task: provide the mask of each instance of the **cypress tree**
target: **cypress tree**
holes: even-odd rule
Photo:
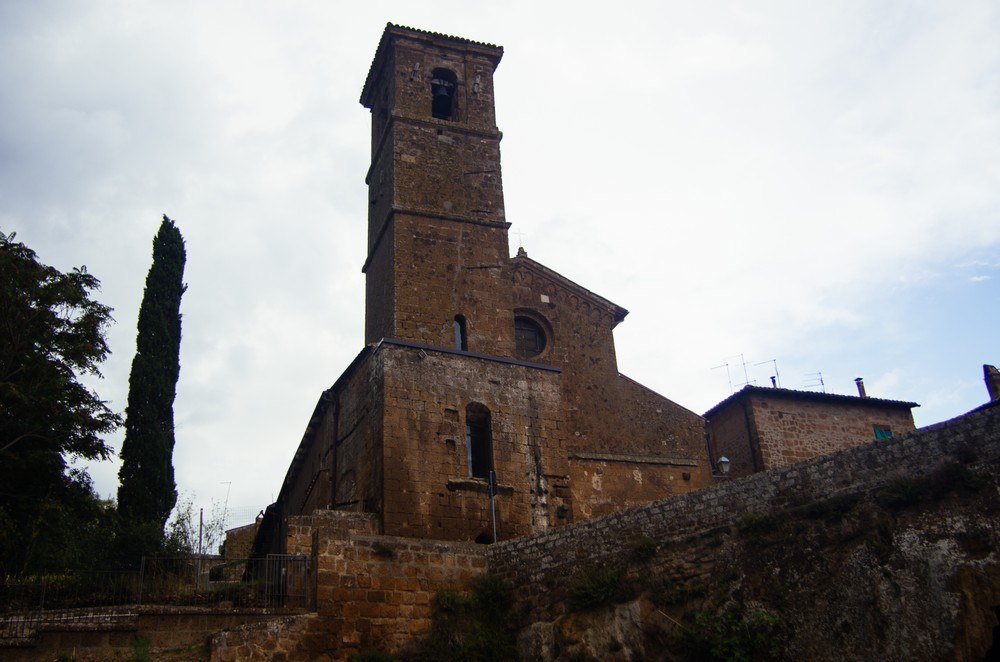
[[[138,319],[136,352],[131,368],[126,414],[125,437],[121,451],[122,466],[119,473],[118,510],[123,528],[122,553],[133,563],[138,555],[154,552],[162,544],[164,525],[177,500],[172,459],[175,440],[173,410],[179,371],[179,354],[181,331],[180,300],[186,288],[182,281],[186,256],[183,237],[173,221],[165,215],[153,242],[153,261],[147,277]]]

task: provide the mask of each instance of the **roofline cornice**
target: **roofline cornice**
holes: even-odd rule
[[[789,400],[793,400],[819,402],[857,406],[867,406],[892,409],[903,409],[907,410],[920,406],[918,403],[878,398],[828,393],[821,393],[789,389],[748,385],[721,401],[702,415],[706,420],[730,404],[748,399],[753,396],[763,396]]]
[[[600,305],[612,316],[615,325],[621,322],[629,314],[628,310],[593,292],[525,255],[518,255],[510,259],[514,269],[524,268],[555,282],[578,295],[588,299]]]

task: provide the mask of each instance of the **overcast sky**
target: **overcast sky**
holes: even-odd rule
[[[620,371],[700,414],[748,380],[767,386],[776,361],[782,387],[819,389],[852,395],[860,375],[872,396],[919,402],[914,418],[922,426],[958,415],[987,400],[981,364],[1000,364],[1000,9],[996,2],[647,2],[368,3],[162,2],[0,2],[0,226],[37,251],[41,260],[64,270],[83,264],[104,283],[98,299],[116,309],[109,339],[113,354],[94,388],[119,411],[124,410],[140,298],[161,213],[178,221],[188,253],[174,462],[179,489],[207,507],[213,501],[252,515],[272,501],[317,399],[362,348],[369,116],[357,99],[386,21],[503,45],[506,52],[495,79],[511,250],[521,241],[531,257],[632,311],[616,331]],[[116,492],[117,461],[90,467],[102,496]]]

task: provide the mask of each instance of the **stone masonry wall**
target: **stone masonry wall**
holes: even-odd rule
[[[837,614],[795,612],[808,628],[823,630],[824,639],[814,641],[797,635],[789,645],[815,659],[835,659],[838,646],[864,646],[871,632],[885,631],[863,611],[897,614],[892,635],[879,640],[882,652],[940,652],[952,645],[947,637],[963,637],[962,650],[983,652],[989,643],[991,605],[1000,599],[1000,565],[994,564],[991,539],[997,535],[995,488],[989,486],[973,498],[941,502],[944,511],[927,512],[922,530],[919,512],[904,523],[890,544],[882,532],[871,545],[841,547],[835,560],[824,557],[830,534],[849,542],[861,535],[842,528],[820,529],[820,539],[807,544],[777,530],[773,535],[788,545],[760,542],[750,549],[733,533],[747,522],[772,520],[783,512],[866,492],[922,476],[936,476],[945,460],[987,468],[994,480],[1000,463],[1000,406],[994,406],[900,437],[847,450],[550,531],[489,546],[374,535],[378,519],[369,514],[323,511],[290,521],[288,551],[315,555],[317,614],[314,620],[295,620],[286,631],[270,626],[253,626],[231,636],[227,655],[215,659],[269,659],[270,651],[280,650],[287,660],[344,659],[363,649],[403,654],[430,632],[434,596],[441,589],[468,590],[474,577],[488,569],[511,582],[529,628],[522,630],[521,652],[544,660],[559,657],[550,644],[558,639],[564,656],[583,654],[601,657],[610,650],[641,651],[649,626],[673,628],[676,619],[643,599],[603,612],[566,612],[571,583],[583,567],[629,562],[627,581],[643,587],[670,581],[725,593],[722,575],[738,578],[763,553],[774,557],[773,568],[792,562],[785,552],[818,573],[788,599],[823,604],[813,593],[844,601],[859,622],[852,634],[830,627]],[[933,615],[908,596],[904,604],[877,591],[892,591],[892,582],[934,582],[952,557],[933,556],[949,540],[963,561],[958,588],[943,587],[934,597],[935,609],[962,592],[961,622],[934,623],[936,640],[908,642],[907,634]],[[842,556],[866,574],[862,584],[824,585],[824,569],[843,563]],[[884,563],[904,564],[897,577],[871,595],[870,584],[883,566],[865,559],[879,549],[894,556]],[[636,566],[629,555],[642,540],[655,541],[657,556]],[[862,531],[887,526],[876,512],[874,523],[857,522]],[[768,583],[746,578],[746,591]],[[744,559],[734,567],[732,553]]]
[[[563,398],[567,413],[569,443],[574,448],[602,450],[617,446],[616,426],[622,418],[618,406],[618,372],[613,333],[614,321],[607,306],[595,302],[593,298],[571,289],[537,272],[522,259],[513,258],[513,305],[531,316],[545,320],[552,332],[547,349],[535,360],[560,367],[563,372]]]
[[[518,590],[520,599],[533,606],[535,618],[552,617],[552,609],[566,597],[568,579],[583,565],[618,560],[631,543],[646,536],[662,543],[685,538],[716,527],[732,525],[751,514],[770,514],[785,508],[878,488],[898,478],[930,475],[944,459],[965,457],[972,453],[981,460],[1000,459],[1000,407],[993,407],[895,438],[826,455],[791,466],[738,479],[717,486],[528,537],[489,546],[489,568],[507,577]]]
[[[536,360],[559,367],[566,418],[566,441],[570,454],[570,480],[576,517],[593,517],[707,486],[712,481],[704,434],[703,418],[619,373],[615,356],[613,306],[577,287],[572,287],[523,255],[512,259],[516,312],[540,320],[551,334],[546,348]]]
[[[316,618],[288,622],[289,631],[268,625],[243,628],[239,632],[216,638],[213,660],[266,660],[278,650],[288,660],[311,660],[320,658],[343,660],[362,650],[378,650],[393,653],[399,652],[430,632],[433,597],[442,589],[468,590],[474,578],[486,570],[486,546],[473,544],[373,535],[378,526],[375,515],[327,510],[289,520],[287,548],[289,553],[308,554],[313,556],[316,602]]]
[[[324,440],[325,449],[335,448],[334,454],[324,450],[326,460],[334,465],[331,469],[336,474],[333,500],[319,507],[330,505],[340,508],[370,512],[378,510],[382,493],[382,456],[381,433],[384,384],[382,380],[381,359],[378,352],[372,352],[345,379],[337,395],[336,422],[335,434]]]
[[[714,414],[708,423],[706,430],[709,446],[714,455],[713,460],[717,461],[721,456],[730,460],[730,477],[734,478],[749,475],[761,469],[759,454],[752,441],[756,437],[747,404],[742,401],[736,402]]]
[[[778,468],[820,455],[870,442],[874,439],[874,426],[890,429],[894,435],[900,435],[915,429],[910,409],[894,409],[874,404],[866,407],[864,399],[859,399],[849,407],[833,403],[807,402],[782,398],[772,398],[755,394],[751,396],[751,409],[758,436],[761,454],[765,469]]]
[[[576,510],[581,517],[596,517],[712,485],[712,474],[707,455],[703,418],[626,377],[620,375],[615,384],[619,390],[614,421],[618,428],[613,443],[604,444],[595,453],[576,446],[571,452],[571,482]],[[592,411],[577,412],[577,417],[592,416]]]
[[[221,630],[286,617],[287,610],[220,609],[196,607],[145,606],[138,608],[132,607],[95,609],[117,614],[102,621],[86,618],[85,609],[54,612],[53,620],[42,622],[30,641],[21,646],[1,648],[0,658],[11,662],[62,659],[94,662],[112,659],[135,659],[143,649],[155,659],[162,657],[177,660],[204,659],[212,634]]]
[[[510,356],[513,332],[509,288],[499,286],[507,280],[502,273],[509,257],[500,166],[500,134],[495,124],[493,97],[493,70],[502,50],[389,30],[373,66],[369,104],[373,114],[373,160],[366,180],[369,186],[366,341],[373,344],[384,337],[452,347],[454,316],[463,314],[469,322],[469,350]],[[454,115],[448,119],[433,118],[431,81],[435,68],[446,68],[456,75]]]
[[[507,270],[507,228],[445,219],[396,213],[393,222],[395,230],[394,309],[395,325],[388,337],[450,348],[455,348],[454,320],[456,315],[464,315],[467,325],[469,351],[500,356],[513,356],[513,334],[514,324],[509,279]],[[369,307],[385,303],[368,301]]]
[[[493,463],[501,489],[496,498],[497,533],[502,540],[565,523],[569,518],[568,468],[562,439],[564,420],[560,404],[559,372],[478,357],[386,344],[379,349],[385,366],[385,484],[383,533],[444,540],[472,540],[480,536],[492,537],[490,503],[485,480],[470,477],[465,427],[467,408],[472,402],[484,405],[490,412]]]
[[[360,650],[373,649],[395,653],[430,632],[433,600],[439,590],[468,590],[474,578],[486,570],[485,546],[468,543],[453,543],[386,536],[360,537],[322,540],[318,552],[317,613],[331,642],[335,643],[339,655],[347,657]]]

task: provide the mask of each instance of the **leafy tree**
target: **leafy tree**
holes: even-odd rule
[[[186,288],[182,281],[186,256],[183,237],[172,220],[165,215],[153,242],[153,259],[139,312],[136,353],[131,368],[125,427],[125,437],[121,451],[122,465],[119,473],[118,510],[123,526],[122,551],[136,561],[139,555],[155,551],[162,545],[164,526],[177,498],[172,459],[175,440],[174,433],[173,406],[179,374],[179,352],[181,336],[180,301]]]
[[[194,496],[188,495],[179,500],[167,525],[167,532],[164,548],[167,553],[186,554],[195,554],[200,550],[206,554],[222,553],[222,546],[225,540],[225,508],[213,500],[210,513],[202,517],[200,513],[195,513]]]
[[[101,376],[98,367],[110,353],[103,333],[112,320],[110,308],[91,299],[91,292],[99,289],[100,282],[83,267],[64,273],[39,262],[34,251],[0,230],[0,572],[21,572],[38,569],[62,569],[88,557],[75,543],[91,538],[96,526],[104,527],[108,520],[106,505],[100,504],[84,471],[67,471],[67,459],[107,459],[113,454],[101,437],[120,426],[121,420],[97,395],[78,380],[81,375]]]

